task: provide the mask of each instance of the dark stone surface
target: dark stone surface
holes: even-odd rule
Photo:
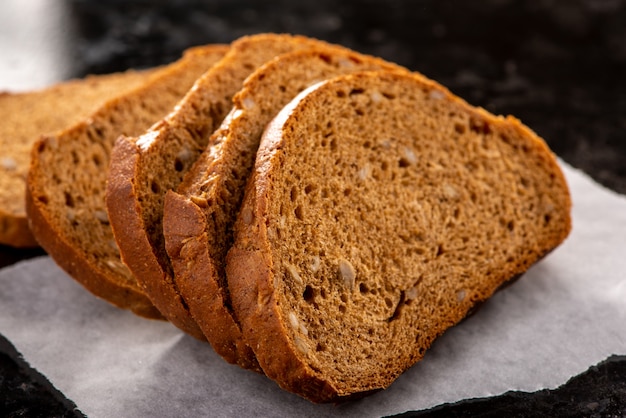
[[[0,335],[0,416],[8,418],[76,418],[85,416],[76,406],[73,402],[68,399],[60,392],[42,375],[30,366],[7,339]]]
[[[409,412],[395,416],[417,418],[450,418],[473,417],[490,418],[555,417],[626,417],[626,356],[613,356],[575,377],[562,386],[554,390],[543,390],[531,393],[516,391],[508,392],[502,395],[489,398],[471,399],[452,404],[444,404],[428,410]]]

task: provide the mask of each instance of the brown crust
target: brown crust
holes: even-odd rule
[[[55,230],[54,226],[49,223],[46,210],[42,208],[43,204],[36,199],[28,188],[26,192],[26,208],[32,231],[38,237],[39,243],[47,252],[55,254],[54,261],[71,276],[75,278],[86,288],[95,295],[106,300],[116,306],[125,309],[129,309],[139,316],[156,319],[164,319],[161,314],[143,292],[138,289],[120,285],[111,281],[108,275],[96,270],[85,259],[75,246],[65,240],[64,235]],[[33,164],[38,164],[38,160],[33,158]]]
[[[155,161],[153,150],[166,143],[173,144],[179,141],[194,147],[194,137],[208,137],[221,122],[230,106],[230,99],[240,86],[230,92],[232,80],[218,85],[214,83],[233,77],[231,73],[235,70],[239,71],[237,78],[241,77],[241,56],[245,57],[250,51],[277,54],[281,51],[326,44],[320,41],[298,36],[275,34],[261,34],[256,36],[244,37],[232,44],[229,52],[213,71],[208,72],[199,79],[195,86],[179,104],[176,110],[148,131],[152,141],[146,147],[131,147],[129,141],[137,142],[140,138],[119,140],[114,149],[107,190],[107,205],[112,226],[124,260],[142,285],[153,302],[167,318],[187,332],[198,334],[201,328],[192,329],[192,323],[199,321],[189,311],[189,306],[180,295],[178,281],[170,265],[171,261],[165,254],[154,254],[162,249],[153,237],[148,235],[153,227],[144,217],[150,214],[138,199],[141,194],[138,188],[147,186],[136,184],[136,179],[142,177],[141,173],[151,169],[150,163]],[[213,327],[223,328],[224,336],[211,331],[208,323],[204,323],[204,332],[215,339],[218,353],[224,352],[229,361],[259,369],[257,363],[251,360],[252,352],[240,341],[226,342],[237,333],[236,327],[231,329],[232,318],[226,310],[222,314],[226,323],[222,325],[222,319],[214,322]],[[161,184],[160,190],[165,191],[178,185]],[[167,162],[164,158],[158,161],[161,167],[167,167]],[[232,353],[240,353],[243,357],[239,360],[235,360]],[[228,106],[223,105],[224,97],[228,95]],[[244,67],[249,73],[255,69]],[[118,146],[127,149],[117,151]],[[157,159],[164,154],[159,151]]]
[[[271,191],[274,181],[280,181],[280,173],[276,171],[279,164],[283,131],[288,132],[291,127],[282,125],[287,121],[294,123],[302,115],[292,116],[310,100],[315,100],[315,92],[291,103],[268,127],[258,154],[255,170],[246,190],[244,201],[237,220],[235,244],[228,253],[226,271],[234,308],[250,346],[254,347],[257,358],[265,373],[282,387],[315,402],[335,401],[364,390],[374,390],[388,386],[398,375],[390,375],[375,382],[363,382],[361,387],[333,387],[333,383],[320,371],[311,368],[300,353],[287,326],[286,315],[274,288],[275,284],[273,252],[267,231]],[[527,256],[520,260],[516,266],[505,266],[496,276],[486,280],[464,309],[451,311],[438,325],[430,330],[426,340],[427,345],[447,328],[457,323],[471,311],[471,307],[487,299],[505,282],[523,273],[526,269],[565,239],[571,229],[571,221],[568,214],[571,206],[564,177],[550,151],[542,140],[514,118],[498,118],[480,109],[471,108],[460,99],[450,96],[453,102],[501,129],[518,131],[529,140],[529,147],[535,148],[548,172],[552,173],[555,189],[562,190],[560,211],[563,215],[563,222],[553,234],[547,237],[545,242],[533,244]],[[377,73],[382,77],[413,77],[422,84],[433,86],[437,84],[419,77],[388,73]],[[423,352],[414,356],[415,361],[422,357]],[[398,366],[400,371],[412,364]],[[354,79],[363,75],[343,77]],[[444,89],[438,87],[440,91],[447,93]]]
[[[58,152],[53,156],[70,160],[71,156],[60,153],[57,148],[59,139],[65,145],[78,143],[75,138],[92,138],[109,134],[111,112],[115,109],[130,109],[137,110],[134,116],[141,115],[142,109],[128,106],[129,101],[139,95],[149,95],[172,87],[165,84],[170,76],[182,74],[190,68],[195,68],[193,74],[206,68],[205,61],[195,61],[195,57],[206,58],[208,62],[214,62],[222,56],[227,47],[222,45],[211,45],[201,48],[195,48],[185,54],[188,60],[182,59],[164,68],[139,87],[122,96],[109,100],[88,118],[51,137],[44,137],[32,148],[30,168],[28,178],[28,200],[27,211],[33,233],[50,256],[75,279],[96,295],[122,308],[129,309],[143,316],[163,319],[163,315],[156,309],[125,265],[120,260],[112,241],[113,236],[107,219],[100,219],[90,208],[84,209],[95,196],[103,198],[101,203],[104,207],[104,193],[105,181],[97,184],[87,184],[103,195],[90,195],[84,200],[71,201],[83,206],[74,215],[99,222],[97,230],[84,229],[90,234],[85,242],[81,242],[69,232],[58,227],[54,219],[66,217],[65,213],[55,213],[45,203],[54,191],[45,189],[47,179],[54,185],[56,181],[42,163],[41,154],[48,152]],[[96,160],[90,160],[95,164],[89,167],[99,174]],[[90,245],[101,245],[97,253],[92,252]],[[67,169],[72,166],[54,164],[55,168]],[[165,109],[171,105],[164,101],[160,106]],[[108,143],[102,147],[106,150],[114,144]],[[105,263],[110,263],[111,270],[105,270]],[[104,138],[113,143],[112,135]],[[100,253],[104,253],[114,258],[106,258]],[[142,119],[138,119],[143,123],[150,123]],[[72,183],[62,185],[72,187]],[[60,193],[53,196],[58,199]],[[162,81],[164,84],[153,85]],[[47,150],[50,145],[53,149]],[[110,233],[111,243],[108,239]]]
[[[193,316],[216,352],[230,363],[237,364],[244,368],[260,371],[255,355],[243,338],[240,328],[229,311],[225,307],[225,295],[216,282],[217,267],[208,253],[208,248],[204,214],[198,207],[173,191],[168,191],[165,200],[165,214],[176,214],[164,221],[164,233],[174,239],[167,240],[167,250],[170,255],[176,272],[185,272],[186,276],[177,278],[181,293],[191,296],[193,300],[188,299],[188,303]],[[187,259],[194,261],[183,267],[175,265],[179,263],[188,263]]]
[[[110,216],[111,225],[122,256],[122,260],[127,264],[130,259],[134,268],[133,273],[136,277],[159,277],[163,280],[138,280],[139,284],[165,317],[176,326],[198,339],[205,340],[204,335],[189,313],[184,308],[184,303],[176,291],[174,283],[169,283],[168,276],[163,270],[156,255],[151,251],[152,247],[144,232],[146,228],[140,213],[140,209],[136,203],[137,195],[135,190],[134,175],[138,163],[140,151],[134,142],[122,136],[116,142],[110,158],[116,162],[108,177],[106,200],[107,207],[115,211],[116,216]],[[115,191],[114,195],[110,194],[111,189]]]

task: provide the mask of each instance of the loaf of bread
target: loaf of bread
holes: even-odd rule
[[[105,206],[105,190],[111,149],[119,134],[138,135],[169,113],[198,77],[224,56],[228,46],[214,45],[190,49],[179,61],[158,70],[146,83],[122,95],[109,100],[86,118],[59,133],[42,138],[33,145],[27,183],[26,206],[32,232],[39,243],[61,267],[93,293],[120,307],[129,309],[140,315],[161,318],[161,314],[152,304],[142,288],[121,260],[110,226]],[[203,336],[197,332],[198,339]]]
[[[264,373],[286,389],[316,402],[338,401],[384,388],[422,357],[435,338],[463,319],[474,306],[490,297],[501,285],[518,276],[563,241],[570,231],[570,199],[566,182],[551,151],[537,135],[513,117],[497,117],[467,104],[438,84],[419,75],[388,71],[342,75],[308,89],[283,109],[265,130],[234,230],[234,244],[228,253],[226,268],[230,300],[246,341],[251,346]]]
[[[362,55],[344,48],[330,46],[301,50],[281,55],[265,64],[248,77],[233,101],[234,106],[222,125],[213,135],[210,146],[201,156],[186,176],[177,193],[169,191],[164,200],[163,228],[168,254],[171,260],[179,291],[191,313],[216,351],[229,362],[238,363],[242,357],[253,355],[241,335],[241,331],[232,313],[224,269],[226,252],[232,243],[232,229],[263,130],[280,109],[309,85],[336,75],[371,69],[400,69],[400,67],[377,58]]]
[[[141,136],[119,138],[114,148],[107,189],[107,206],[112,227],[124,261],[145,289],[154,304],[170,322],[186,332],[198,326],[181,297],[165,248],[162,231],[163,200],[167,190],[176,188],[191,165],[206,147],[211,135],[218,127],[232,106],[232,97],[242,86],[244,80],[258,67],[281,53],[327,44],[307,37],[276,34],[261,34],[241,38],[233,42],[228,53],[217,65],[197,80],[193,88],[178,105],[175,112]],[[240,361],[253,368],[258,366],[244,355]]]
[[[30,161],[30,150],[34,142],[43,134],[52,134],[79,121],[94,111],[107,100],[136,87],[145,81],[156,70],[130,71],[104,75],[93,75],[85,78],[62,82],[40,90],[15,93],[5,92],[0,94],[0,172],[0,244],[23,248],[34,247],[38,245],[28,226],[25,209],[25,183]]]

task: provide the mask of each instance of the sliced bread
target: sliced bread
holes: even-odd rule
[[[23,248],[39,246],[29,229],[25,211],[25,183],[30,160],[30,151],[33,144],[42,134],[52,134],[76,123],[94,111],[106,101],[145,82],[155,70],[130,71],[104,75],[95,75],[59,83],[41,90],[15,93],[8,92],[0,93],[0,160],[0,244]]]
[[[265,62],[285,52],[327,44],[310,38],[280,34],[261,34],[242,38],[232,43],[229,51],[222,61],[201,77],[173,113],[143,135],[122,137],[118,139],[114,148],[107,189],[107,206],[111,223],[122,257],[155,305],[170,322],[186,331],[197,326],[179,292],[169,259],[166,253],[162,230],[163,200],[167,190],[176,189],[188,169],[207,146],[210,136],[218,127],[232,106],[232,97],[241,87],[246,77]],[[256,362],[245,363],[257,368]]]
[[[489,298],[501,285],[522,273],[562,242],[570,232],[570,199],[566,182],[552,153],[537,135],[512,117],[497,117],[465,103],[438,84],[419,75],[396,72],[369,72],[335,78],[307,90],[282,110],[265,131],[235,228],[235,241],[227,257],[226,273],[233,309],[264,373],[286,389],[316,402],[337,401],[387,387],[405,370],[422,358],[434,339],[465,317],[475,305]]]
[[[129,309],[140,315],[155,318],[163,317],[146,296],[145,292],[122,262],[107,217],[104,195],[111,147],[119,134],[137,135],[165,116],[184,95],[196,79],[224,55],[228,47],[219,45],[192,48],[178,61],[161,69],[147,82],[125,94],[109,100],[87,118],[57,134],[43,137],[33,145],[27,183],[26,206],[32,232],[39,243],[61,267],[93,293],[120,307]]]
[[[233,99],[234,106],[222,125],[213,135],[211,146],[200,157],[179,186],[178,193],[170,191],[166,194],[163,217],[163,228],[168,254],[171,260],[179,292],[210,343],[227,361],[235,363],[251,353],[241,335],[241,331],[232,312],[224,270],[226,253],[232,242],[232,229],[263,130],[277,112],[300,92],[310,85],[336,75],[372,69],[401,69],[398,66],[370,56],[365,56],[340,47],[326,46],[320,48],[301,50],[281,55],[265,64],[247,78],[242,88]]]

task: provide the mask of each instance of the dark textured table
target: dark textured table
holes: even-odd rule
[[[27,67],[34,74],[52,71],[31,58],[40,55],[62,54],[63,60],[56,60],[55,78],[66,78],[163,64],[174,60],[189,46],[208,43],[226,43],[242,35],[269,31],[299,33],[338,43],[397,62],[437,80],[471,103],[500,114],[514,114],[539,134],[563,160],[587,173],[602,184],[620,193],[626,192],[626,0],[498,0],[450,1],[420,0],[304,1],[186,0],[128,1],[56,0],[53,6],[26,9],[27,2],[2,2],[0,14],[17,29],[35,21],[46,21],[46,25],[31,25],[37,32],[14,38],[9,30],[0,33],[2,43],[13,47],[11,58],[0,65],[0,76],[5,87],[11,77],[27,74],[21,66]],[[23,251],[0,247],[0,267],[40,254],[40,250]],[[29,43],[29,35],[55,40],[50,43]]]

